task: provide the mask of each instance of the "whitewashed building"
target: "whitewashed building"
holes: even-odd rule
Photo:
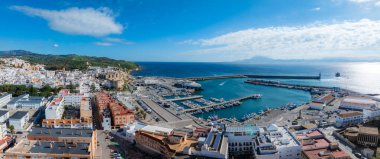
[[[352,111],[350,112],[346,112],[338,114],[338,116],[336,118],[336,126],[339,127],[343,127],[352,125],[356,125],[359,124],[363,122],[363,113],[361,112]]]
[[[25,124],[27,123],[29,119],[29,115],[27,111],[18,111],[15,113],[10,117],[9,118],[9,125],[13,125],[16,131],[23,131],[24,129]]]
[[[220,132],[215,130],[211,130],[208,135],[204,142],[203,140],[202,143],[200,151],[195,151],[197,150],[192,151],[192,155],[205,157],[208,158],[228,159],[229,157],[229,145],[228,143],[229,139],[226,134],[225,136],[224,133],[225,132]]]
[[[7,109],[37,109],[45,104],[46,104],[45,99],[44,97],[32,97],[28,95],[30,94],[25,94],[14,98],[7,104]]]
[[[125,136],[127,140],[128,141],[132,143],[135,143],[135,132],[146,126],[146,125],[143,124],[138,122],[133,122],[135,123],[131,123],[127,125],[123,128],[125,135]]]
[[[12,95],[13,94],[9,94],[7,93],[5,94],[0,96],[0,107],[2,107],[6,105],[7,105],[7,103],[11,101]]]
[[[9,117],[9,112],[5,110],[0,110],[0,123],[3,123],[7,121]]]
[[[374,108],[372,109],[364,109],[363,112],[363,119],[369,121],[367,120],[371,120],[375,118],[380,116],[380,109],[378,108]]]
[[[225,131],[225,135],[228,137],[228,145],[229,155],[233,156],[246,155],[253,155],[254,153],[254,138],[258,135],[259,131],[259,128],[255,126],[227,126]]]
[[[7,134],[7,124],[5,123],[0,123],[0,138],[4,138]]]
[[[271,141],[277,149],[279,153],[279,158],[282,159],[300,159],[301,157],[302,146],[301,145],[297,139],[284,127],[278,127],[278,130],[274,132],[271,133],[270,138]]]
[[[255,148],[254,155],[256,159],[279,159],[279,153],[276,147],[271,141],[268,135],[261,135],[261,134],[255,139],[254,148]]]
[[[61,119],[63,115],[64,111],[63,97],[56,97],[49,103],[45,110],[45,113],[46,119]]]

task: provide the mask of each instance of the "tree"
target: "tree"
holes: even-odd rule
[[[8,126],[9,131],[13,134],[14,134],[14,129],[15,129],[13,125],[9,125],[11,126]]]
[[[95,92],[96,88],[95,84],[93,83],[92,83],[90,88],[91,90],[91,92]]]

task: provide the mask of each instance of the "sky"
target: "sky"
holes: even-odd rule
[[[235,61],[252,58],[258,56],[279,59],[316,59],[345,57],[354,58],[380,58],[380,0],[190,0],[95,0],[91,1],[61,0],[52,1],[32,0],[1,0],[0,5],[0,51],[21,49],[43,54],[75,54],[95,56],[101,56],[132,61],[216,62]]]

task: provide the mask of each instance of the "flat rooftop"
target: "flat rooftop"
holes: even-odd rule
[[[172,132],[174,130],[170,128],[159,127],[159,126],[148,125],[140,129],[142,130],[155,133],[159,133],[163,132],[168,134]]]
[[[376,136],[379,135],[379,132],[377,127],[372,127],[360,126],[359,129],[359,133],[361,134],[376,135]]]
[[[198,141],[196,140],[194,140],[188,139],[183,142],[179,144],[170,144],[165,136],[157,135],[155,134],[142,131],[140,131],[140,133],[146,136],[148,136],[152,138],[155,138],[156,140],[160,140],[164,142],[168,145],[170,149],[177,152],[181,152],[187,147],[194,146],[196,145]]]
[[[26,111],[18,111],[15,113],[10,117],[8,118],[15,119],[20,119],[27,115],[29,113]]]
[[[302,149],[304,150],[317,149],[328,147],[330,145],[328,141],[326,139],[322,138],[323,139],[317,139],[303,140],[301,141],[302,145]]]
[[[33,127],[30,132],[28,136],[30,135],[33,136],[46,136],[65,137],[92,137],[92,134],[93,130],[89,129],[78,129],[60,128],[47,128],[37,127]]]
[[[0,110],[0,116],[2,116],[6,114],[7,113],[9,112],[5,110]]]
[[[359,104],[372,105],[377,104],[377,102],[369,98],[360,97],[348,96],[344,98],[342,102],[351,103]]]
[[[315,150],[303,151],[303,152],[307,158],[312,159],[322,159],[339,158],[350,158],[350,156],[345,152],[338,149],[334,150],[330,150],[325,148],[321,149],[317,149]]]
[[[363,115],[363,113],[355,111],[352,111],[348,112],[344,112],[337,115],[342,118],[347,118],[357,116]]]
[[[303,133],[296,133],[295,136],[298,140],[304,139],[313,138],[321,136],[323,136],[323,135],[320,131],[316,130],[312,130],[314,131],[310,131]]]
[[[29,140],[23,139],[25,140],[22,140],[12,148],[8,149],[6,153],[19,154],[19,153],[24,154],[41,154],[39,153],[46,154],[65,154],[70,155],[68,154],[85,155],[90,155],[90,152],[88,151],[89,147],[89,143],[83,143],[73,144],[61,142],[44,142],[33,140]]]
[[[282,148],[289,147],[300,146],[300,144],[287,130],[283,127],[279,127],[278,130],[282,135],[283,136],[279,137],[271,136],[270,141],[278,148]]]
[[[255,126],[227,126],[226,128],[226,132],[243,132],[250,133],[259,132],[259,128]]]

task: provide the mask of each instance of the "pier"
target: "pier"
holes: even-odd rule
[[[317,76],[308,76],[290,75],[263,75],[247,74],[244,74],[240,75],[231,75],[215,76],[197,77],[193,77],[185,78],[183,79],[194,81],[200,81],[211,80],[220,79],[237,78],[258,78],[277,79],[313,79],[317,80],[321,79],[321,74],[320,74]]]
[[[191,112],[199,110],[202,110],[207,108],[211,108],[219,106],[226,104],[235,102],[239,101],[239,102],[244,100],[251,99],[257,99],[261,98],[261,95],[259,94],[256,94],[252,95],[244,97],[231,100],[219,103],[211,104],[206,106],[196,107],[198,108],[187,109],[183,111],[186,112]]]
[[[326,89],[334,89],[330,87],[316,86],[311,86],[295,84],[282,83],[278,81],[262,80],[248,80],[244,82],[247,83],[257,85],[269,86],[276,87],[292,89],[297,89],[312,92],[314,88],[315,89],[321,89],[319,90]]]
[[[191,96],[179,98],[167,99],[163,101],[166,102],[171,102],[180,101],[187,100],[196,99],[203,98],[203,96],[201,95],[197,95],[195,96]]]

